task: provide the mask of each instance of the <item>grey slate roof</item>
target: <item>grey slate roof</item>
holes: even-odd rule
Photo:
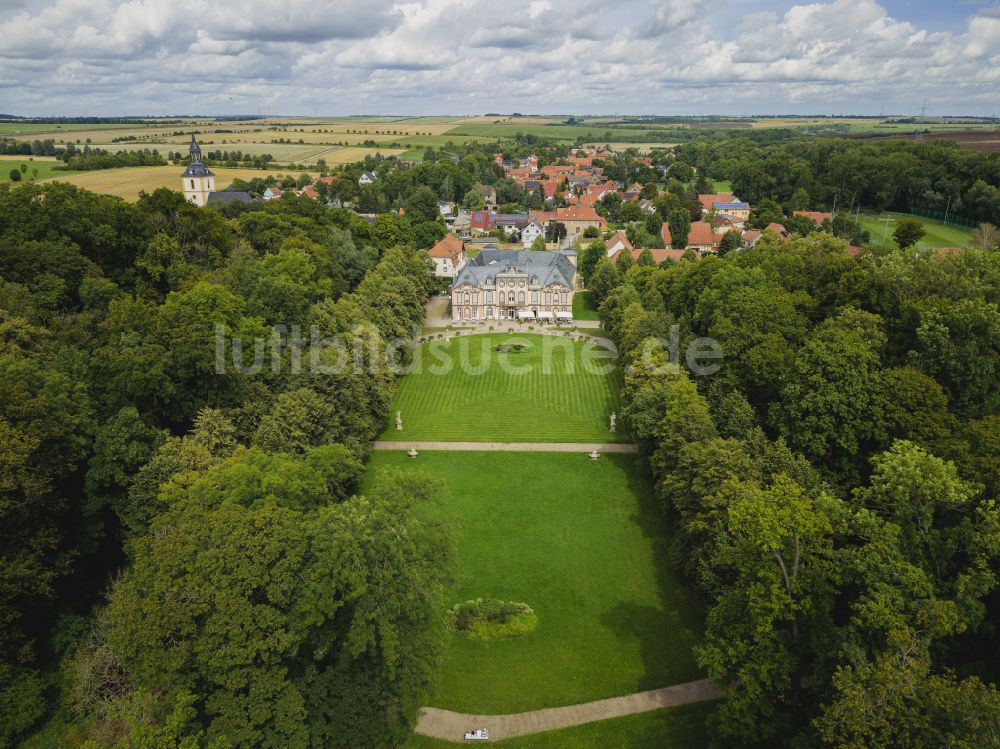
[[[202,161],[192,161],[181,176],[184,177],[196,177],[215,176],[206,166]]]
[[[572,289],[575,276],[575,269],[565,254],[544,251],[502,250],[492,247],[486,247],[462,267],[452,284],[452,288],[467,283],[477,286],[485,285],[487,277],[494,277],[514,266],[519,271],[528,274],[529,278],[537,276],[539,284],[543,286],[558,283]]]
[[[232,191],[220,191],[210,192],[207,199],[208,203],[218,203],[229,204],[237,202],[250,202],[254,199],[246,192]]]

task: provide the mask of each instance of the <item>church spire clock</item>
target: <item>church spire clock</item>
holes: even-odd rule
[[[215,190],[214,175],[201,160],[201,150],[195,139],[195,135],[192,133],[190,147],[189,145],[190,162],[182,175],[182,189],[186,199],[196,205],[204,207],[207,203],[209,194]]]

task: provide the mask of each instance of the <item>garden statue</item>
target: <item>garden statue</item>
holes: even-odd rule
[[[402,431],[403,429],[402,419],[401,415],[401,411],[397,410],[395,418],[396,426],[396,431]]]
[[[610,420],[609,429],[611,433],[616,433],[616,423],[617,417],[614,411],[610,416]]]

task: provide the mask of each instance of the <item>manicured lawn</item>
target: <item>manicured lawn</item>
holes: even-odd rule
[[[731,193],[732,189],[731,183],[728,181],[714,181],[714,188],[716,193]]]
[[[701,630],[698,602],[672,573],[667,556],[667,530],[658,505],[633,456],[604,454],[596,463],[582,453],[423,452],[414,460],[401,451],[373,452],[366,481],[385,466],[422,469],[447,482],[441,505],[428,510],[448,526],[456,548],[456,578],[447,603],[451,604],[482,596],[526,602],[540,619],[534,632],[515,640],[486,642],[452,638],[427,705],[465,712],[497,714],[561,706],[630,693],[701,678],[691,652]]]
[[[704,723],[715,704],[710,702],[657,710],[646,713],[600,721],[570,728],[501,741],[498,745],[515,749],[606,749],[610,747],[628,747],[632,749],[700,749],[708,745]],[[455,744],[414,734],[405,745],[406,749],[447,749]]]
[[[593,442],[628,441],[627,434],[608,432],[610,412],[620,412],[620,377],[607,351],[593,343],[574,342],[564,337],[533,334],[506,334],[496,333],[433,341],[419,348],[414,370],[400,380],[382,439],[413,440],[531,442]],[[504,344],[525,344],[526,349],[518,353],[497,353],[496,346]],[[405,430],[396,432],[393,420],[396,409],[401,411]]]
[[[926,233],[917,246],[922,249],[941,247],[966,247],[971,239],[971,229],[950,224],[945,224],[941,221],[904,213],[884,213],[880,215],[861,213],[860,224],[871,233],[871,243],[880,246],[884,244],[894,246],[894,241],[892,235],[898,220],[904,218],[914,218],[924,225]]]
[[[591,296],[589,291],[578,291],[574,294],[573,303],[573,315],[575,320],[600,320],[598,312],[592,301]]]

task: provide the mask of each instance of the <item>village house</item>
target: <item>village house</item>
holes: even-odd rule
[[[545,238],[545,228],[539,222],[531,221],[521,229],[521,242],[525,248],[530,248],[535,240],[539,237]]]
[[[828,221],[832,222],[833,218],[833,214],[829,212],[813,211],[798,210],[793,212],[793,215],[807,217],[814,221],[818,224],[822,225],[824,221]]]
[[[726,201],[716,201],[712,203],[712,208],[717,212],[724,213],[738,219],[746,220],[749,219],[751,208],[749,204],[744,201],[734,199]]]
[[[455,322],[479,320],[536,320],[547,322],[572,320],[572,304],[575,285],[575,267],[565,252],[518,251],[500,250],[494,247],[487,247],[462,266],[450,288],[452,318]]]
[[[434,263],[434,276],[439,277],[454,277],[467,260],[464,242],[456,236],[449,234],[439,241],[427,253]]]
[[[565,226],[568,241],[582,234],[589,227],[600,229],[606,225],[606,221],[591,207],[570,206],[566,208],[558,208],[556,212],[556,220]]]
[[[282,189],[276,186],[266,188],[262,196],[264,200],[271,200],[280,198],[282,193]]]
[[[364,171],[358,180],[358,185],[366,185],[374,183],[378,178],[373,172],[369,171]]]

